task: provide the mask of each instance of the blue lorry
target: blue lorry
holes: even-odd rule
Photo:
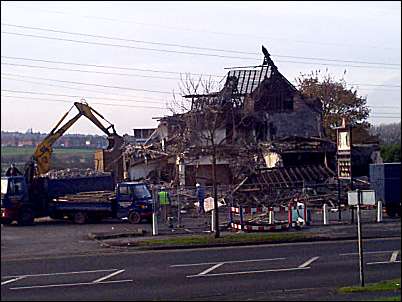
[[[52,179],[45,177],[40,177],[28,184],[24,176],[12,176],[8,177],[1,177],[1,220],[3,224],[11,224],[14,220],[20,225],[32,225],[35,218],[50,216],[55,219],[68,219],[80,224],[90,221],[99,221],[105,218],[127,218],[130,223],[138,223],[143,219],[151,219],[153,207],[152,196],[145,183],[137,182],[123,182],[115,185],[112,176],[94,176],[57,179]]]
[[[370,184],[372,189],[375,190],[377,200],[382,200],[384,204],[387,215],[391,217],[395,217],[396,215],[401,216],[401,162],[396,163],[370,164],[369,168],[370,174]]]

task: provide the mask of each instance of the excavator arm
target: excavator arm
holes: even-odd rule
[[[109,145],[107,149],[111,149],[117,147],[115,143],[122,143],[122,137],[117,134],[113,125],[109,122],[100,114],[92,108],[87,103],[81,102],[75,102],[68,112],[65,114],[51,131],[40,144],[36,147],[32,160],[28,166],[25,174],[30,182],[36,174],[42,175],[46,173],[50,170],[50,161],[53,150],[52,146],[81,116],[85,116],[104,132],[108,137]],[[75,115],[75,116],[58,129],[60,125],[74,106],[78,109],[79,113]],[[103,126],[99,119],[93,114],[95,114],[106,121],[110,124],[108,127]],[[35,162],[37,166],[37,171],[32,167]],[[112,128],[112,133],[108,130]]]

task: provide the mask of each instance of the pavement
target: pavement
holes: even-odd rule
[[[96,224],[77,225],[67,221],[57,221],[49,219],[39,219],[33,227],[1,226],[1,260],[8,259],[17,259],[31,257],[46,257],[51,256],[108,253],[116,249],[128,248],[134,249],[136,240],[170,238],[180,236],[189,236],[210,233],[210,217],[193,215],[181,217],[182,227],[171,228],[168,224],[159,224],[159,236],[152,236],[152,225],[148,223],[143,223],[135,225],[114,220],[109,220]],[[291,230],[295,232],[315,235],[315,240],[332,240],[353,239],[357,238],[357,226],[344,221],[339,224],[324,225],[320,224],[314,224],[306,227],[299,231]],[[381,224],[370,221],[363,224],[363,238],[378,238],[401,237],[401,220],[386,218]],[[220,220],[222,227],[227,225],[227,216],[223,213]],[[222,235],[233,234],[233,231],[227,231],[222,228]],[[180,248],[174,246],[168,248]]]

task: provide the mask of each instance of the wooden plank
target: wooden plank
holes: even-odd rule
[[[282,171],[278,169],[277,171],[279,175],[283,181],[286,187],[290,187],[289,186],[284,177],[282,172],[280,172]]]
[[[293,183],[291,182],[293,182],[291,177],[288,172],[286,168],[283,169],[283,170],[285,174],[289,180],[289,182]]]
[[[295,182],[299,182],[300,181],[298,176],[296,174],[292,167],[290,167],[289,170],[294,177],[295,178]]]

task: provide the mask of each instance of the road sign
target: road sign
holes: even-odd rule
[[[373,190],[361,190],[362,201],[361,202],[362,205],[375,205],[376,202],[375,197],[375,191]],[[348,191],[348,205],[357,205],[358,203],[358,191]]]

